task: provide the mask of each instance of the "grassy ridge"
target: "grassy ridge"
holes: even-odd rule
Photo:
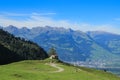
[[[75,67],[66,65],[67,64],[58,63],[54,63],[58,66],[65,69],[64,70],[63,72],[55,73],[50,73],[52,72],[57,70],[57,69],[48,65],[46,65],[44,64],[49,62],[49,60],[42,61],[34,60],[26,60],[28,61],[23,61],[10,64],[6,65],[4,65],[0,66],[0,80],[120,80],[120,78],[115,76],[115,75],[110,74],[112,73],[107,73],[105,72],[92,69],[85,68],[81,67],[79,67],[79,69]]]

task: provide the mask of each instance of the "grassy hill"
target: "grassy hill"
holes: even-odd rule
[[[12,80],[120,80],[120,77],[117,77],[114,75],[113,74],[102,71],[91,69],[80,67],[79,68],[64,64],[56,62],[52,64],[57,65],[55,66],[59,67],[59,68],[55,68],[55,67],[50,65],[49,60],[39,61],[41,60],[28,60],[26,61],[17,62],[6,65],[1,65],[0,68],[0,80],[9,80],[7,79]],[[61,67],[63,70],[59,72],[58,72],[57,72]]]

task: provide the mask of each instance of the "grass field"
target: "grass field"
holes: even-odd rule
[[[46,63],[49,64],[49,61],[47,60],[42,61],[34,60],[29,60],[25,61],[17,62],[5,65],[1,65],[0,68],[0,80],[120,80],[120,77],[118,77],[109,73],[102,71],[91,69],[86,68],[82,67],[79,68],[71,66],[61,63],[53,63],[55,64],[59,67],[64,69],[64,71],[58,72],[54,72],[58,70],[58,69],[49,65],[46,65]]]

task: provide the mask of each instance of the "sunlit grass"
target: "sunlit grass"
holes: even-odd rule
[[[115,76],[115,75],[110,74],[112,73],[107,73],[103,71],[100,71],[92,69],[85,68],[81,67],[77,68],[72,66],[60,63],[59,63],[56,61],[55,61],[57,65],[58,66],[64,68],[64,71],[56,73],[50,73],[52,72],[57,70],[57,69],[48,65],[46,65],[44,64],[51,62],[48,60],[41,61],[37,60],[29,60],[25,61],[17,62],[6,65],[4,65],[0,66],[0,80],[120,80],[120,78]]]

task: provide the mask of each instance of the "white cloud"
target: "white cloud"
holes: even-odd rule
[[[80,25],[82,29],[80,30],[87,31],[103,31],[115,33],[120,34],[120,28],[117,27],[113,25],[108,24],[98,25],[94,25],[86,24],[82,24]]]
[[[27,14],[29,13],[25,14],[19,13],[11,13],[5,12],[1,12],[0,15],[5,16],[19,16],[17,17],[26,16],[34,16],[32,15],[37,16],[43,16],[54,15],[57,14],[53,12],[45,13],[37,13],[35,12]]]
[[[1,14],[0,15],[0,25],[3,26],[13,25],[19,27],[19,28],[24,27],[32,28],[33,27],[40,26],[42,27],[47,26],[58,27],[71,28],[75,30],[88,31],[93,31],[100,30],[109,32],[118,33],[120,34],[120,30],[119,32],[120,29],[117,28],[113,26],[108,24],[102,25],[93,25],[85,23],[81,23],[71,22],[68,20],[55,20],[50,17],[47,16],[46,18],[46,15],[54,15],[57,13],[39,13],[23,14],[17,14],[13,13],[15,14],[11,13],[10,14],[8,13],[4,14],[5,15]],[[14,19],[10,18],[11,16],[26,17],[27,15],[27,19],[23,20],[25,19],[19,21],[19,20]]]
[[[46,15],[52,15],[57,13],[42,13],[38,14],[40,13],[25,14],[17,14],[9,13],[11,14],[6,13],[6,14],[0,16],[0,25],[5,26],[12,25],[16,26],[20,28],[22,27],[26,27],[30,28],[38,26],[45,26],[49,25],[47,26],[59,27],[63,27],[68,28],[72,26],[74,25],[69,22],[70,21],[64,20],[55,20],[49,17],[46,17]],[[11,16],[19,16],[17,17],[25,16],[26,17],[27,15],[27,19],[24,20],[23,18],[22,22],[20,19],[20,21],[15,19],[9,18]]]

